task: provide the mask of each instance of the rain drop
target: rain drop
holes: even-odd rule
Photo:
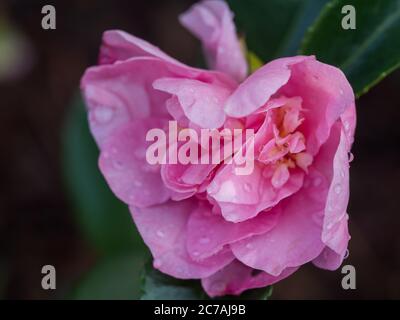
[[[213,292],[217,292],[220,293],[224,292],[224,291],[226,287],[225,283],[224,283],[221,281],[217,281],[213,283],[211,287]]]
[[[162,263],[163,262],[159,259],[155,259],[153,263],[153,265],[156,269],[157,268],[161,267]]]
[[[197,251],[195,251],[191,254],[195,257],[197,257],[201,254]]]
[[[347,259],[349,256],[349,250],[347,249],[343,258],[343,259]]]
[[[313,185],[316,187],[317,187],[321,184],[322,180],[320,177],[316,177],[313,181]]]
[[[247,192],[251,192],[252,188],[253,187],[249,184],[251,183],[245,183],[244,186],[244,190]]]
[[[119,170],[123,169],[124,165],[122,161],[118,160],[115,160],[113,163],[114,168],[118,170]]]
[[[342,190],[342,189],[341,185],[337,184],[334,188],[334,192],[337,194],[340,194]]]
[[[353,153],[350,152],[349,155],[349,160],[347,161],[352,162],[354,160],[354,156]]]
[[[105,124],[109,122],[112,118],[114,114],[114,110],[112,108],[105,106],[99,106],[95,108],[94,112],[94,116],[96,121],[101,124]]]
[[[162,238],[166,235],[165,234],[162,230],[158,230],[156,233],[158,237]]]

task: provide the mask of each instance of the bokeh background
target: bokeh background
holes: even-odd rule
[[[135,297],[138,293],[140,273],[147,255],[125,207],[113,198],[97,171],[96,148],[87,132],[83,109],[78,96],[79,81],[86,67],[96,64],[102,31],[114,28],[122,29],[150,41],[181,61],[195,66],[200,60],[200,44],[178,24],[177,15],[189,7],[192,1],[117,1],[73,0],[65,1],[1,0],[0,5],[0,288],[0,299],[120,298]],[[274,286],[273,299],[400,299],[400,156],[399,152],[400,126],[398,121],[400,114],[400,71],[396,71],[357,101],[358,124],[353,152],[356,158],[351,164],[350,228],[352,237],[349,248],[350,254],[345,264],[355,265],[357,273],[357,289],[345,291],[341,286],[342,275],[339,270],[332,272],[317,269],[311,265],[306,266],[289,278]],[[41,7],[45,4],[54,4],[57,11],[57,30],[43,30],[41,26]],[[57,289],[45,291],[41,287],[41,267],[47,264],[55,265],[57,272]]]

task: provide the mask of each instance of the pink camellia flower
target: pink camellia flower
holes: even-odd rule
[[[260,68],[246,79],[247,66],[232,20],[233,16],[225,2],[218,0],[206,0],[194,6],[179,18],[184,26],[201,39],[206,56],[212,71],[193,68],[180,63],[149,43],[120,31],[108,31],[104,34],[99,66],[89,68],[83,76],[81,86],[88,108],[90,128],[101,151],[99,166],[112,191],[129,206],[134,220],[154,259],[154,267],[171,276],[183,279],[201,279],[203,287],[210,296],[237,295],[245,290],[270,285],[290,275],[308,261],[321,268],[333,270],[340,266],[346,254],[349,239],[347,207],[349,196],[349,153],[353,140],[356,116],[353,91],[343,73],[337,68],[320,62],[311,56],[300,56],[277,59]],[[145,135],[153,128],[167,128],[170,120],[176,120],[181,128],[206,129],[240,128],[254,130],[255,136],[243,142],[240,150],[233,154],[233,160],[252,145],[254,168],[249,175],[235,175],[236,162],[213,164],[148,164],[145,155],[149,144]],[[181,145],[168,145],[179,149]]]

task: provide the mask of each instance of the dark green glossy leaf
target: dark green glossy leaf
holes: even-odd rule
[[[319,60],[337,66],[343,70],[351,83],[355,92],[359,96],[381,80],[389,73],[400,66],[400,0],[335,0],[325,7],[321,15],[305,37],[301,51],[305,54],[315,54]],[[356,11],[356,29],[343,30],[341,22],[345,15],[340,12],[344,5],[353,5]]]
[[[147,263],[143,274],[142,291],[141,300],[148,300],[211,300],[203,290],[199,280],[181,280],[173,278],[154,269],[150,263]],[[226,296],[213,299],[215,300],[266,300],[272,295],[272,286],[263,288],[248,290],[239,296]]]
[[[309,25],[312,24],[317,17],[321,9],[328,0],[257,0],[228,0],[229,5],[235,14],[235,21],[238,27],[238,31],[244,34],[248,48],[264,61],[268,61],[283,56],[296,55],[301,41]]]
[[[202,289],[199,281],[191,280],[181,280],[170,277],[158,271],[152,267],[150,263],[146,264],[146,265],[142,280],[142,292],[141,299],[144,300],[191,300],[206,299],[207,297]]]
[[[101,261],[90,271],[86,274],[75,288],[71,297],[73,299],[84,300],[88,299],[95,300],[115,300],[119,299],[130,300],[139,298],[141,281],[141,275],[144,265],[144,260],[143,255],[132,255],[113,256]]]
[[[64,133],[64,169],[67,187],[76,212],[77,219],[85,235],[98,251],[113,254],[124,251],[139,250],[144,250],[144,246],[136,230],[127,207],[112,194],[98,168],[98,159],[99,151],[89,132],[86,112],[82,100],[77,98],[70,113]]]

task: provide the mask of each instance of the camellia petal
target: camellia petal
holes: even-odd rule
[[[191,212],[196,209],[198,204],[194,199],[175,202],[171,201],[164,204],[145,208],[130,207],[133,218],[144,241],[150,249],[154,259],[153,266],[163,272],[176,278],[185,279],[202,278],[210,276],[230,263],[234,258],[230,250],[224,250],[209,258],[200,261],[196,261],[192,259],[186,249],[187,229],[187,222]]]
[[[181,23],[197,37],[202,41],[204,51],[211,69],[218,70],[227,74],[239,81],[243,80],[247,73],[247,64],[245,56],[239,40],[236,34],[236,29],[233,20],[233,15],[228,6],[224,1],[216,0],[206,0],[192,6],[189,10],[180,16]]]

